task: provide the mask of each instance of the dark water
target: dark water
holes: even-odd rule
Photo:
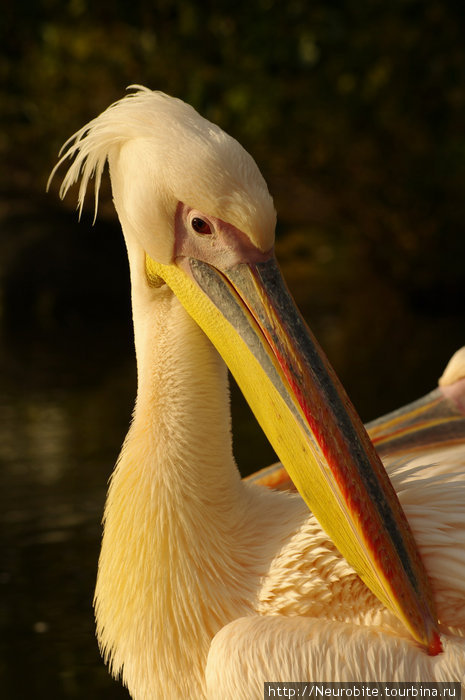
[[[92,302],[92,287],[79,308],[66,294],[64,304],[74,323],[61,324],[47,318],[47,308],[60,306],[48,301],[43,280],[36,296],[45,310],[40,325],[16,324],[4,331],[0,344],[0,616],[1,633],[0,696],[6,700],[33,699],[112,698],[128,697],[126,692],[110,678],[101,660],[95,639],[92,603],[106,485],[128,426],[135,394],[135,372],[127,307],[119,320]],[[380,298],[352,291],[352,297],[363,301],[346,313],[349,304],[311,306],[316,292],[311,288],[307,296],[299,281],[292,290],[305,310],[365,421],[431,390],[449,354],[463,341],[463,316],[414,317],[397,304],[390,319],[380,305]],[[271,461],[274,456],[233,391],[233,406],[236,456],[244,474]],[[68,268],[50,262],[50,270],[59,268],[64,276],[88,276],[86,265],[73,254]],[[103,302],[107,309],[116,302],[107,295]],[[115,236],[116,244],[124,259],[123,243]],[[381,331],[372,320],[382,317]],[[109,288],[111,275],[100,283]],[[34,269],[29,258],[26,269]],[[126,277],[124,299],[128,294]],[[21,319],[29,318],[23,309]]]
[[[0,403],[0,515],[1,525],[0,602],[2,634],[1,697],[6,699],[33,698],[117,698],[126,696],[110,679],[100,660],[93,629],[92,600],[106,482],[123,436],[131,405],[124,400],[115,407],[114,396],[127,394],[132,375],[129,367],[125,377],[124,368],[102,373],[96,385],[92,387],[85,372],[67,382],[58,360],[50,370],[49,383],[36,351],[31,358],[29,348],[23,350],[18,363],[4,360],[3,387]],[[34,361],[40,381],[28,369],[25,375],[17,370]],[[89,367],[98,359],[88,354]]]

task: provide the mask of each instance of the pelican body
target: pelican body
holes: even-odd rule
[[[443,680],[465,682],[465,594],[463,445],[442,448],[440,470],[431,454],[387,460],[402,506],[371,440],[317,342],[298,313],[282,279],[274,255],[275,209],[266,185],[253,159],[237,142],[181,101],[140,87],[98,116],[71,139],[61,160],[75,158],[64,179],[61,196],[80,178],[79,205],[81,209],[89,181],[95,175],[96,203],[104,165],[108,160],[115,206],[124,233],[130,266],[138,387],[134,417],[109,486],[95,599],[98,640],[113,674],[121,677],[135,700],[159,698],[262,698],[265,680]],[[279,492],[253,480],[242,480],[233,459],[227,363],[299,493]]]

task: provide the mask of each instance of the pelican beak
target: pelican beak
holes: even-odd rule
[[[271,256],[264,262],[240,263],[226,270],[220,270],[202,261],[185,257],[179,264],[163,265],[146,257],[146,270],[149,281],[161,278],[168,284],[189,313],[216,346],[234,376],[269,440],[303,498],[341,553],[378,598],[401,619],[414,638],[433,656],[442,650],[431,588],[410,528],[388,477],[362,423],[319,345],[301,317],[285,284],[275,259]]]

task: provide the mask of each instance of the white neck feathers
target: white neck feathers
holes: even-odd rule
[[[169,289],[138,289],[133,286],[133,302],[139,385],[133,422],[111,481],[105,513],[105,524],[95,601],[99,641],[115,673],[121,673],[129,688],[138,688],[137,698],[154,697],[150,679],[158,678],[163,687],[162,697],[181,697],[183,692],[201,698],[205,658],[211,638],[228,619],[247,612],[251,595],[239,573],[246,562],[237,548],[246,505],[242,493],[243,487],[232,455],[229,404],[226,368],[207,338],[190,318]],[[189,689],[178,686],[187,676],[175,670],[180,666],[193,668]]]

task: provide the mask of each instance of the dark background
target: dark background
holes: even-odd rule
[[[278,211],[277,252],[290,288],[365,421],[432,390],[451,353],[465,342],[465,197],[465,11],[462,1],[320,2],[259,0],[173,1],[22,0],[2,4],[0,82],[0,472],[2,556],[0,570],[0,607],[3,647],[0,662],[0,694],[6,698],[124,697],[101,664],[94,640],[91,605],[105,486],[129,422],[135,389],[128,274],[123,241],[112,207],[108,185],[104,188],[98,221],[92,228],[92,195],[79,225],[74,191],[61,203],[58,198],[59,173],[46,196],[45,185],[61,144],[136,82],[183,98],[234,136],[252,153],[268,182]],[[272,455],[234,391],[233,408],[238,461],[244,473],[270,462]]]

